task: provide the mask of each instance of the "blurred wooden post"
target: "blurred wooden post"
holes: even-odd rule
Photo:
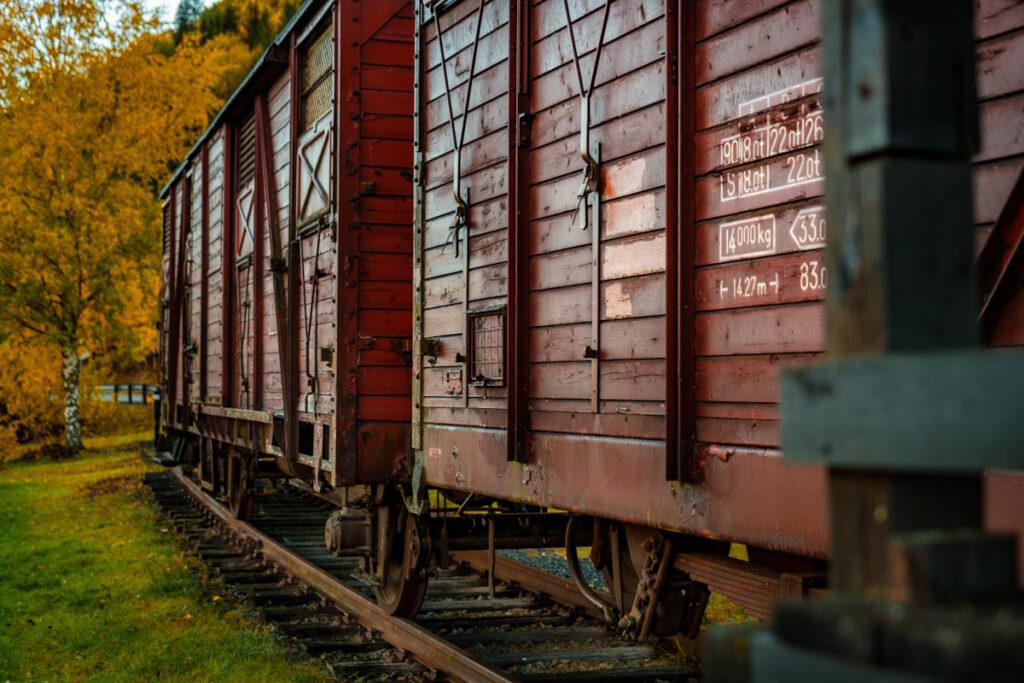
[[[825,139],[828,236],[827,352],[831,359],[854,355],[964,348],[976,344],[970,157],[976,144],[972,2],[964,0],[943,3],[941,11],[925,0],[844,0],[823,3],[826,88],[825,114],[831,133]],[[835,590],[887,596],[891,534],[914,529],[980,525],[980,480],[978,474],[931,478],[930,485],[920,485],[920,477],[844,467],[831,470],[832,558],[830,584]],[[906,406],[906,411],[927,410],[927,406]],[[941,85],[924,74],[942,75]]]

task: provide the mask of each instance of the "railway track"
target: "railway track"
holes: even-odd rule
[[[334,556],[323,547],[323,527],[331,506],[307,493],[287,486],[261,494],[250,522],[235,520],[224,507],[175,470],[145,476],[156,502],[229,592],[248,604],[287,641],[321,662],[335,675],[346,680],[589,681],[692,681],[700,674],[680,655],[652,643],[627,642],[580,608],[567,582],[512,561],[502,561],[495,575],[501,580],[491,589],[485,576],[471,568],[472,553],[432,579],[425,603],[415,621],[392,617],[375,605],[370,577],[361,572],[360,559]]]

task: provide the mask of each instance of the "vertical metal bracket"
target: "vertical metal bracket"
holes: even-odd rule
[[[591,340],[584,353],[584,357],[590,360],[591,368],[591,412],[596,413],[600,412],[600,339],[601,281],[602,277],[601,268],[600,191],[599,173],[600,153],[600,144],[594,144],[589,155],[584,157],[588,162],[587,175],[581,188],[580,204],[583,220],[583,230],[591,229]]]
[[[593,225],[599,232],[600,192],[601,188],[600,177],[600,143],[589,145],[589,135],[587,129],[581,129],[581,157],[584,162],[583,179],[577,193],[578,202],[577,209],[582,229],[587,230]],[[586,101],[585,97],[583,107],[587,107]]]
[[[468,258],[468,212],[470,200],[470,188],[466,188],[464,192],[460,189],[458,168],[456,166],[453,182],[453,195],[456,205],[456,209],[449,227],[449,232],[444,248],[453,243],[456,259],[462,255],[460,244],[462,237],[461,231],[466,228],[467,232],[465,236],[467,241],[466,254]],[[458,163],[458,149],[455,153],[455,162]]]
[[[417,516],[423,512],[427,498],[420,495],[425,491],[425,485],[423,480],[424,464],[424,457],[422,449],[412,451],[413,462],[411,476],[411,497],[406,497],[403,490],[403,497],[405,505],[409,513]]]

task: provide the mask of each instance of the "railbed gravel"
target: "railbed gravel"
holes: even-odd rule
[[[563,550],[557,549],[511,549],[498,551],[499,555],[522,563],[552,574],[571,580],[566,558]],[[582,573],[591,587],[601,590],[606,589],[603,574],[593,567],[588,557],[584,557],[583,549],[581,549],[580,565]]]

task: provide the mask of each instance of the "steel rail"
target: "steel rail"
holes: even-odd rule
[[[183,488],[231,531],[258,545],[260,554],[314,590],[324,595],[364,626],[376,632],[391,645],[409,652],[424,665],[464,681],[485,681],[506,682],[515,680],[496,668],[475,659],[467,652],[409,620],[391,616],[374,603],[327,572],[300,557],[248,523],[237,520],[219,503],[211,498],[198,486],[182,474],[179,467],[170,471]]]

